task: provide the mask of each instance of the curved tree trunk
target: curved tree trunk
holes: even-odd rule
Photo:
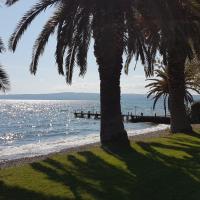
[[[95,17],[93,27],[94,33],[93,31],[94,41],[95,39],[94,51],[99,67],[100,82],[101,110],[101,127],[100,136],[102,145],[111,144],[129,144],[127,133],[125,130],[121,113],[120,96],[120,78],[122,67],[123,62],[122,58],[124,45],[123,38],[123,32],[124,34],[123,25],[124,21],[123,16],[120,12],[115,10],[110,12],[98,11]]]
[[[186,110],[184,102],[185,88],[185,77],[184,73],[185,67],[185,63],[186,57],[176,50],[175,49],[170,52],[169,53],[168,67],[169,83],[169,94],[171,121],[171,131],[174,133],[180,132],[184,133],[188,133],[192,131],[191,125],[190,124],[189,119],[186,113]]]

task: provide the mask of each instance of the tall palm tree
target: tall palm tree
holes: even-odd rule
[[[4,71],[2,66],[0,64],[0,90],[2,90],[4,92],[9,89],[10,84],[9,81],[7,73]],[[4,47],[2,39],[0,37],[0,52],[1,54],[4,49]]]
[[[32,60],[30,68],[31,73],[36,74],[39,57],[43,54],[46,45],[50,36],[56,31],[57,37],[57,45],[55,55],[59,74],[66,75],[66,82],[70,84],[72,83],[73,70],[76,64],[80,69],[80,74],[82,77],[86,73],[87,59],[87,55],[91,37],[94,37],[94,55],[99,66],[101,102],[101,127],[100,136],[102,144],[111,142],[128,143],[128,139],[126,131],[125,131],[121,114],[120,97],[120,77],[123,64],[123,53],[127,53],[126,69],[130,63],[132,56],[135,55],[137,59],[141,58],[142,62],[146,64],[147,55],[145,40],[140,31],[140,27],[137,22],[138,18],[138,14],[134,9],[134,1],[130,0],[64,0],[41,0],[36,4],[26,13],[18,24],[10,40],[10,48],[15,51],[18,41],[31,23],[39,14],[50,6],[54,6],[55,11],[43,28],[34,45]],[[18,0],[7,0],[7,4],[11,5]]]
[[[167,67],[162,66],[160,69],[156,69],[155,72],[155,74],[156,78],[151,79],[147,79],[152,82],[144,87],[149,88],[149,92],[148,93],[147,98],[151,98],[149,97],[153,96],[154,103],[153,104],[153,109],[155,109],[156,104],[158,100],[162,97],[163,97],[163,102],[165,114],[166,117],[167,113],[167,107],[170,109],[169,87],[169,77]],[[200,93],[200,83],[196,81],[196,79],[194,75],[193,77],[193,72],[190,67],[187,67],[185,71],[185,91],[184,100],[186,105],[191,104],[193,101],[193,97],[190,92],[191,90],[197,92],[199,95]]]
[[[137,9],[140,10],[142,18],[141,22],[144,24],[146,33],[146,40],[150,45],[149,51],[155,52],[150,54],[154,57],[149,58],[153,64],[157,52],[158,50],[163,59],[164,64],[168,66],[169,84],[169,88],[171,120],[171,131],[175,133],[176,132],[188,132],[193,131],[190,124],[186,113],[186,109],[184,104],[185,86],[185,79],[184,75],[186,59],[192,59],[195,53],[199,58],[200,56],[200,1],[199,0],[151,0],[137,0]]]

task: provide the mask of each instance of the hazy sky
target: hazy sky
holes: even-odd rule
[[[15,94],[16,93],[43,93],[66,92],[99,92],[99,82],[98,69],[93,52],[93,48],[92,43],[88,57],[88,69],[87,73],[83,79],[78,76],[78,69],[75,70],[73,81],[73,84],[70,86],[65,83],[65,77],[58,75],[54,57],[55,45],[55,39],[53,36],[49,41],[44,54],[41,58],[38,67],[38,71],[35,77],[29,73],[29,67],[31,60],[32,48],[34,41],[42,27],[53,10],[49,9],[36,18],[36,19],[29,28],[22,38],[16,51],[14,54],[8,51],[1,55],[0,58],[1,63],[5,68],[9,75],[11,83],[11,90],[9,93]],[[8,39],[16,26],[17,23],[21,17],[30,6],[38,0],[22,0],[13,7],[8,8],[2,5],[0,8],[0,34],[6,46],[7,45]],[[146,84],[143,67],[138,63],[137,68],[134,72],[134,61],[130,67],[129,75],[122,74],[121,84],[122,88],[122,93],[145,93],[146,91],[144,87]]]

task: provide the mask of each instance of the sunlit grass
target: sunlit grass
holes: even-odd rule
[[[49,158],[43,161],[12,168],[4,169],[0,171],[0,200],[47,200],[45,199],[58,200],[70,199],[83,200],[95,199],[104,200],[124,200],[128,199],[133,200],[199,200],[200,196],[200,133],[195,133],[190,135],[182,134],[171,135],[166,137],[150,139],[144,142],[132,142],[130,149],[121,149],[111,148],[103,149],[96,147],[81,152],[66,154],[60,154]]]

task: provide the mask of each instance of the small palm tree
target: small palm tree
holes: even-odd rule
[[[153,104],[153,109],[155,109],[156,104],[158,100],[162,97],[163,97],[163,102],[165,114],[166,117],[167,113],[167,106],[170,110],[169,91],[169,77],[167,67],[163,67],[163,66],[156,70],[155,71],[156,78],[152,79],[146,79],[152,82],[144,87],[149,88],[149,92],[148,93],[147,98],[151,98],[149,97],[153,96],[154,103]],[[186,106],[187,105],[192,103],[193,101],[193,97],[190,92],[191,90],[196,92],[199,93],[200,93],[200,83],[195,81],[195,76],[193,76],[194,73],[190,67],[187,67],[185,71],[185,93],[184,98]]]
[[[4,71],[2,66],[0,64],[0,90],[2,90],[4,92],[9,89],[10,84],[9,81],[7,73]],[[0,40],[0,52],[1,54],[4,49],[4,47],[1,37]]]
[[[155,109],[156,104],[158,100],[162,97],[163,97],[164,101],[164,107],[165,115],[166,117],[167,109],[167,103],[169,94],[168,81],[168,76],[165,68],[161,68],[163,69],[159,69],[155,70],[155,73],[157,78],[152,79],[148,79],[149,81],[153,81],[153,82],[145,86],[145,87],[149,89],[149,91],[147,97],[148,98],[150,98],[153,94],[153,98],[152,98],[154,101],[153,105],[153,109]]]

